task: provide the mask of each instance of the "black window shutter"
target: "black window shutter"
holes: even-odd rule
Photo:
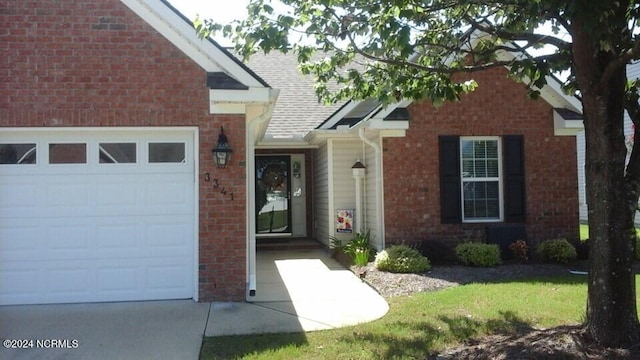
[[[459,136],[439,136],[440,186],[441,223],[446,224],[450,224],[461,223],[462,218],[461,213],[461,194],[460,161],[460,140]]]
[[[525,172],[524,155],[524,137],[521,135],[509,135],[503,137],[503,161],[504,173],[503,177],[504,181],[504,200],[505,222],[525,222],[526,218]]]

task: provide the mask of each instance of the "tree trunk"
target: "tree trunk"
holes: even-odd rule
[[[626,78],[626,71],[624,63],[604,79],[607,68],[615,58],[611,52],[602,50],[595,37],[587,31],[582,31],[580,20],[572,22],[573,50],[576,78],[582,97],[586,144],[586,168],[587,202],[589,206],[589,265],[587,315],[586,328],[589,335],[599,344],[610,347],[627,346],[640,340],[640,327],[636,309],[635,276],[632,268],[634,259],[633,244],[635,240],[634,223],[635,208],[628,205],[637,200],[637,191],[631,191],[631,179],[625,179],[625,166],[626,148],[624,142],[624,93]]]
[[[629,211],[624,176],[624,167],[625,151],[622,145],[623,141],[614,129],[606,113],[605,99],[601,98],[592,99],[586,95],[583,101],[585,113],[591,113],[586,131],[587,146],[586,151],[587,200],[589,205],[589,284],[587,310],[587,327],[590,334],[598,343],[608,346],[617,346],[631,343],[640,339],[640,328],[637,317],[635,291],[635,278],[633,270],[633,250],[632,245],[635,239],[633,216],[636,211]],[[587,108],[595,107],[596,115]]]

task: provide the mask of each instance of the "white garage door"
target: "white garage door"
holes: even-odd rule
[[[85,129],[81,131],[48,129],[44,131],[13,131],[0,128],[0,304],[24,304],[194,298],[195,272],[194,258],[196,218],[194,192],[194,129],[147,129],[146,131]]]

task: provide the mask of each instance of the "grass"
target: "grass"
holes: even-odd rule
[[[580,224],[580,228],[579,230],[580,236],[580,240],[583,241],[588,239],[589,237],[589,226],[586,224]],[[636,233],[640,238],[640,228],[636,228]]]
[[[531,327],[549,327],[583,323],[586,303],[586,276],[565,276],[552,278],[540,278],[500,283],[466,285],[439,291],[389,299],[390,311],[382,319],[369,323],[347,328],[307,333],[251,335],[204,338],[201,359],[361,359],[403,359],[424,358],[445,347],[461,343],[467,339],[493,333],[512,333],[520,329]],[[640,289],[640,277],[636,277],[636,287]]]
[[[580,224],[580,228],[579,230],[580,236],[580,240],[583,241],[588,239],[589,237],[589,226],[586,224]]]
[[[268,230],[269,233],[273,229],[279,229],[288,226],[288,210],[282,210],[280,211],[275,211],[262,213],[257,216],[258,228],[257,232]]]

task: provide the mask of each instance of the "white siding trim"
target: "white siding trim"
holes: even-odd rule
[[[195,302],[199,301],[199,228],[200,224],[199,203],[199,175],[200,177],[199,168],[199,129],[194,127],[193,134],[193,143],[194,153],[193,157],[194,165],[194,214],[195,219],[194,224],[194,247],[193,251],[194,257],[194,276],[193,280],[194,284],[193,298]]]
[[[334,140],[330,138],[327,142],[327,175],[328,179],[327,188],[328,200],[327,227],[327,234],[332,237],[334,233],[334,226],[333,217],[335,212],[334,189],[334,163],[333,159],[334,153],[333,149],[334,145]],[[328,241],[328,239],[319,239],[321,242]]]

